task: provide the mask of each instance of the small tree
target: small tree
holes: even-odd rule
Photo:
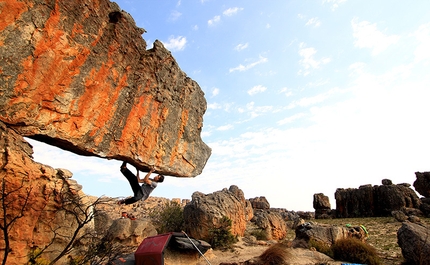
[[[0,203],[1,207],[0,214],[0,229],[3,235],[3,239],[5,244],[5,248],[2,263],[3,265],[7,264],[8,255],[11,251],[10,246],[10,237],[9,239],[10,232],[17,220],[23,217],[25,212],[27,209],[32,187],[25,187],[24,183],[24,179],[22,179],[21,183],[18,187],[14,187],[10,182],[9,184],[4,176],[1,181],[1,186]],[[16,205],[20,205],[20,207],[16,209]]]
[[[152,210],[149,215],[152,222],[156,228],[157,232],[160,234],[170,232],[179,232],[184,230],[184,222],[183,209],[179,203],[173,201],[169,201],[162,206],[161,209],[157,208]]]
[[[218,226],[214,228],[209,230],[210,236],[210,243],[213,248],[230,248],[233,244],[237,242],[237,238],[231,233],[232,222],[230,218],[223,216],[221,220],[220,221]]]

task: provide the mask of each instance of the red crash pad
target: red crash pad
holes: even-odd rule
[[[167,233],[145,238],[139,246],[135,253],[135,265],[164,265],[164,249],[168,244],[171,237],[173,233]]]

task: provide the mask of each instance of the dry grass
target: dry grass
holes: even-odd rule
[[[288,250],[285,245],[280,244],[276,244],[271,246],[260,255],[259,258],[262,263],[260,264],[265,265],[276,265],[287,264],[290,255],[289,254]]]
[[[403,259],[400,248],[397,243],[397,230],[403,225],[392,217],[371,217],[369,218],[355,218],[333,219],[319,219],[315,220],[317,223],[344,226],[349,223],[354,226],[363,225],[367,228],[369,235],[367,242],[376,249],[379,256],[383,259],[383,263],[387,265],[397,265],[402,263]],[[430,218],[421,218],[421,222],[430,225]],[[293,239],[295,235],[293,231],[289,231],[288,238]]]

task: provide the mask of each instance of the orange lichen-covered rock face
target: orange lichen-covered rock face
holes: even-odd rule
[[[125,160],[142,170],[154,165],[158,173],[182,177],[193,177],[201,173],[212,151],[200,138],[206,102],[201,88],[181,70],[169,51],[157,40],[152,49],[146,51],[146,42],[141,36],[145,30],[137,28],[132,18],[115,4],[107,0],[85,0],[63,1],[10,0],[0,3],[0,24],[0,120],[20,134],[83,155],[92,155],[110,159]]]

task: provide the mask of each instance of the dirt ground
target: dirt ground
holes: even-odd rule
[[[312,220],[317,223],[337,225],[343,226],[347,224],[356,225],[364,225],[367,229],[369,233],[368,243],[375,248],[386,265],[401,265],[404,261],[400,248],[397,243],[397,232],[402,224],[391,217],[382,217],[378,218],[354,218],[340,219]],[[165,253],[165,265],[203,265],[207,264],[216,265],[223,263],[243,262],[258,257],[270,246],[261,244],[248,244],[241,239],[235,245],[233,249],[225,251],[217,250],[210,250],[205,253],[205,259],[198,254],[193,256],[175,255],[171,253]],[[289,248],[290,254],[290,264],[303,265],[327,264],[334,265],[339,265],[343,263],[339,261],[334,261],[329,257],[319,252],[301,248]],[[295,236],[294,230],[289,230],[285,240],[293,240]],[[430,218],[421,218],[421,222],[430,225]],[[132,257],[125,263],[120,263],[125,265],[134,264],[134,260],[131,262]]]

